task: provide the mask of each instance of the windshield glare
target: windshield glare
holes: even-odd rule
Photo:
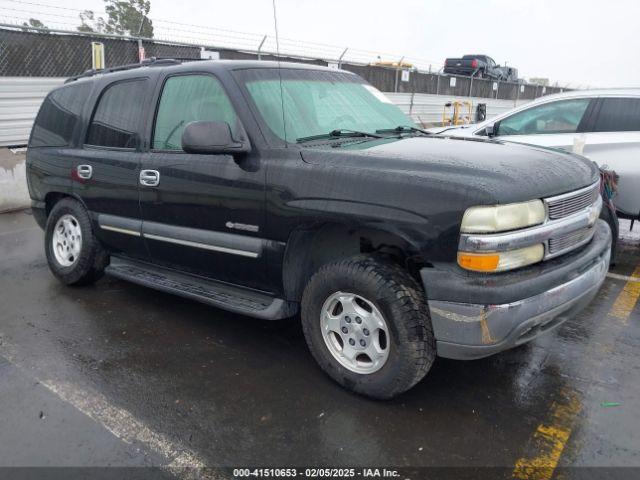
[[[361,78],[345,73],[308,70],[282,69],[282,99],[280,93],[280,80],[277,70],[267,69],[255,69],[245,83],[247,89],[264,121],[276,136],[288,142],[294,142],[300,138],[326,134],[334,130],[345,129],[373,133],[377,130],[394,128],[400,125],[415,126],[412,121],[375,88],[362,82]],[[282,109],[284,103],[286,128],[284,128]]]

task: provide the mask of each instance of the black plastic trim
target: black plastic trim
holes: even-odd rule
[[[112,256],[111,264],[105,270],[108,274],[131,282],[191,299],[236,313],[267,320],[276,320],[290,317],[296,314],[298,310],[298,304],[260,292],[226,284],[152,265],[119,257]]]
[[[197,248],[197,244],[210,247],[215,250],[218,249],[221,251],[229,250],[227,253],[236,253],[240,255],[245,254],[245,256],[259,257],[262,253],[264,240],[262,239],[241,235],[177,226],[145,221],[142,225],[142,232],[145,237],[152,240],[164,241],[159,237],[163,237],[165,241],[172,241],[189,243],[193,246]]]

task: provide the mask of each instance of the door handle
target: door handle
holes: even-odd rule
[[[91,165],[87,165],[85,164],[83,165],[78,165],[76,169],[76,170],[78,177],[87,180],[91,178],[92,176],[93,170]]]
[[[160,173],[155,170],[141,170],[139,177],[140,184],[144,186],[158,186],[160,178]]]

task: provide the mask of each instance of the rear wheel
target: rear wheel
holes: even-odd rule
[[[45,250],[50,270],[60,281],[68,285],[80,285],[93,283],[103,275],[105,267],[108,261],[108,256],[93,233],[90,218],[83,206],[77,200],[66,198],[55,204],[47,220],[45,228]]]
[[[409,389],[425,376],[435,359],[435,343],[427,307],[421,287],[401,267],[370,256],[358,256],[325,265],[310,280],[303,294],[301,313],[305,338],[312,354],[323,370],[344,387],[367,396],[384,399],[393,397]]]

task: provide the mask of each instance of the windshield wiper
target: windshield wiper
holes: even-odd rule
[[[378,134],[354,130],[346,129],[336,129],[324,134],[315,135],[297,138],[296,142],[299,143],[316,140],[337,138],[356,137],[384,138],[383,136]]]
[[[427,135],[432,135],[431,133],[423,129],[418,128],[413,126],[400,125],[396,127],[391,129],[382,129],[376,130],[376,133],[395,133],[399,134],[406,133],[421,133]]]

